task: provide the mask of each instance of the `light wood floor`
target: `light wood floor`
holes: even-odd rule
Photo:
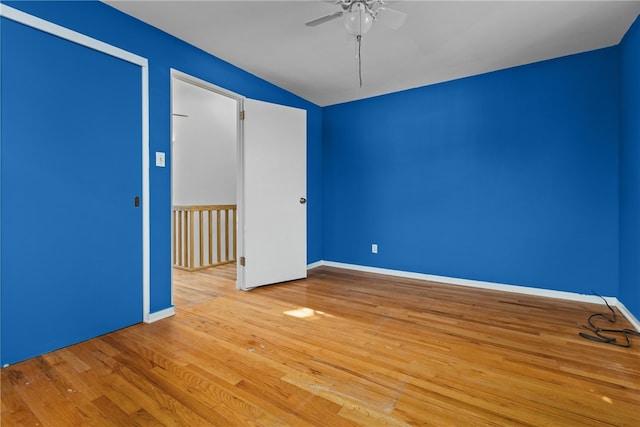
[[[240,293],[234,289],[235,264],[199,273],[174,272],[177,316],[150,324],[140,324],[2,369],[1,425],[97,426],[172,425],[179,426],[288,425],[315,426],[382,425],[485,426],[640,426],[640,338],[634,338],[630,349],[587,341],[577,336],[592,311],[605,312],[602,306],[358,273],[322,267],[309,271],[309,279]],[[631,327],[623,318],[619,327]]]

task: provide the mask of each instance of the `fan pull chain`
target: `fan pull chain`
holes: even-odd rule
[[[356,38],[357,48],[357,59],[358,71],[359,85],[361,89],[363,84],[362,81],[362,77],[361,56],[361,40],[362,36],[357,34]]]

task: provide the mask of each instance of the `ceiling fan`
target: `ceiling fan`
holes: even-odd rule
[[[360,87],[362,87],[361,56],[360,56],[362,36],[368,32],[372,27],[374,22],[380,22],[384,25],[395,30],[400,28],[407,19],[407,14],[386,7],[388,3],[383,0],[333,0],[329,2],[339,5],[342,10],[312,20],[305,23],[306,26],[313,27],[333,20],[343,16],[346,30],[351,35],[355,37],[357,48],[357,53],[356,57],[358,66],[358,74]]]
[[[345,15],[345,26],[348,32],[353,36],[362,35],[369,31],[374,21],[379,21],[384,25],[395,30],[399,29],[403,25],[407,18],[407,14],[387,7],[388,2],[381,0],[334,0],[330,2],[340,6],[342,10],[312,20],[305,23],[306,26],[316,26],[331,21]]]

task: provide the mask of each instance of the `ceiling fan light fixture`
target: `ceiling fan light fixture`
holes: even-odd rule
[[[345,28],[349,34],[356,37],[366,34],[371,28],[373,24],[373,18],[370,13],[366,10],[364,4],[357,2],[350,12],[345,15]]]

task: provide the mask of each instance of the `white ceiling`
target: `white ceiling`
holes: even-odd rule
[[[405,25],[394,31],[379,22],[363,38],[361,58],[362,62],[363,88],[358,87],[354,39],[347,36],[342,18],[314,27],[306,27],[304,22],[342,9],[329,1],[121,1],[107,0],[106,3],[272,83],[321,106],[325,106],[450,80],[618,44],[640,12],[640,1],[395,1],[389,7],[409,14]]]

